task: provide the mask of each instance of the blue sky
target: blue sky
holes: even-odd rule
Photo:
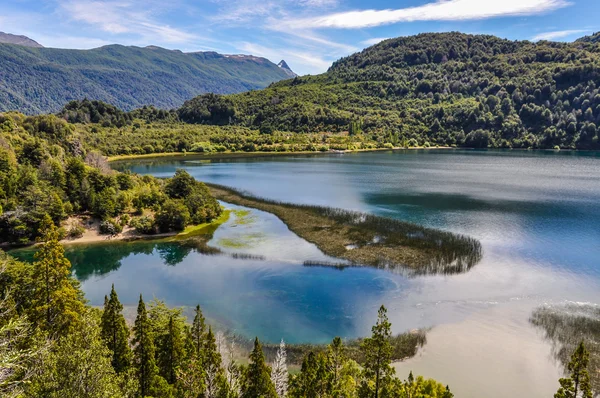
[[[581,36],[600,30],[600,0],[343,0],[1,0],[0,5],[0,31],[27,35],[47,47],[75,48],[84,49],[115,43],[140,46],[153,45],[185,51],[213,50],[223,53],[243,53],[267,57],[274,62],[285,59],[293,70],[301,74],[323,73],[334,60],[360,50],[385,38],[410,35],[422,32],[456,31],[490,34],[512,39],[569,41]]]

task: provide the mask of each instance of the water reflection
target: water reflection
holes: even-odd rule
[[[567,366],[576,348],[582,340],[590,354],[588,371],[595,396],[600,395],[600,306],[588,304],[572,303],[566,305],[554,306],[544,306],[535,310],[530,319],[531,323],[544,331],[544,335],[552,344],[552,354],[564,366],[565,374],[568,374]]]

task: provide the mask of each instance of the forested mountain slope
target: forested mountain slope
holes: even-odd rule
[[[187,100],[197,95],[209,92],[224,94],[262,88],[273,82],[290,77],[287,73],[269,60],[253,56],[223,55],[212,52],[187,53],[155,47],[140,48],[112,45],[90,50],[77,50],[46,48],[36,48],[0,43],[0,111],[15,110],[30,114],[55,112],[59,110],[70,100],[80,100],[86,98],[105,101],[126,110],[146,105],[152,105],[166,109],[177,107]]]
[[[226,120],[267,131],[276,130],[302,132],[333,131],[368,132],[381,141],[403,146],[408,141],[423,143],[477,147],[598,148],[598,127],[600,123],[600,45],[589,40],[572,43],[510,41],[491,36],[450,33],[440,33],[390,39],[334,63],[326,74],[301,77],[276,83],[263,90],[221,97],[216,107],[214,97],[200,97],[186,103],[179,113],[183,120],[207,123],[222,123]],[[217,111],[208,113],[210,106]]]

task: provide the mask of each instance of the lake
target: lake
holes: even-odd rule
[[[229,206],[235,210],[230,220],[216,231],[211,244],[224,249],[226,255],[210,256],[172,244],[156,242],[117,243],[69,248],[68,253],[87,298],[95,305],[101,305],[113,282],[124,305],[135,306],[140,291],[149,299],[154,296],[176,306],[192,306],[199,302],[212,322],[240,334],[275,342],[282,338],[290,342],[325,342],[338,335],[348,338],[368,335],[380,304],[387,306],[394,333],[416,328],[430,328],[425,346],[416,357],[397,365],[398,374],[403,378],[411,371],[446,382],[459,397],[549,397],[556,391],[563,368],[553,359],[552,343],[528,321],[533,310],[543,305],[563,305],[569,303],[600,303],[600,153],[444,150],[398,151],[310,156],[286,156],[207,161],[201,158],[160,159],[115,163],[114,168],[163,177],[171,176],[177,168],[184,168],[199,180],[231,186],[268,199],[353,209],[473,236],[483,244],[483,260],[466,273],[455,275],[432,275],[415,277],[368,268],[338,269],[302,266],[305,261],[332,261],[315,247],[292,234],[276,217],[266,213]]]

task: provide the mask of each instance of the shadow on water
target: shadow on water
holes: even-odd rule
[[[103,276],[120,268],[123,260],[130,256],[139,254],[150,255],[156,254],[168,266],[175,266],[183,261],[192,253],[198,253],[206,255],[220,255],[238,259],[245,259],[264,260],[264,257],[238,253],[226,254],[215,248],[209,246],[202,240],[191,238],[183,240],[172,241],[150,240],[143,240],[126,242],[122,241],[115,241],[89,244],[85,245],[65,245],[65,254],[71,263],[73,273],[79,281],[84,282],[91,277]],[[36,247],[14,250],[9,254],[22,261],[33,262]]]
[[[544,331],[545,338],[551,342],[553,356],[565,367],[565,374],[568,373],[567,366],[574,351],[582,340],[590,354],[589,371],[594,396],[600,396],[600,306],[588,304],[568,304],[560,306],[546,306],[535,309],[530,318],[531,323]]]
[[[476,198],[466,194],[432,193],[405,194],[393,191],[394,192],[373,192],[364,194],[365,202],[380,206],[408,206],[412,208],[420,208],[424,210],[447,211],[468,211],[497,212],[503,214],[526,214],[536,216],[546,216],[550,215],[566,219],[588,211],[586,206],[574,206],[570,203],[545,202],[543,207],[537,200],[512,200],[484,199]]]

